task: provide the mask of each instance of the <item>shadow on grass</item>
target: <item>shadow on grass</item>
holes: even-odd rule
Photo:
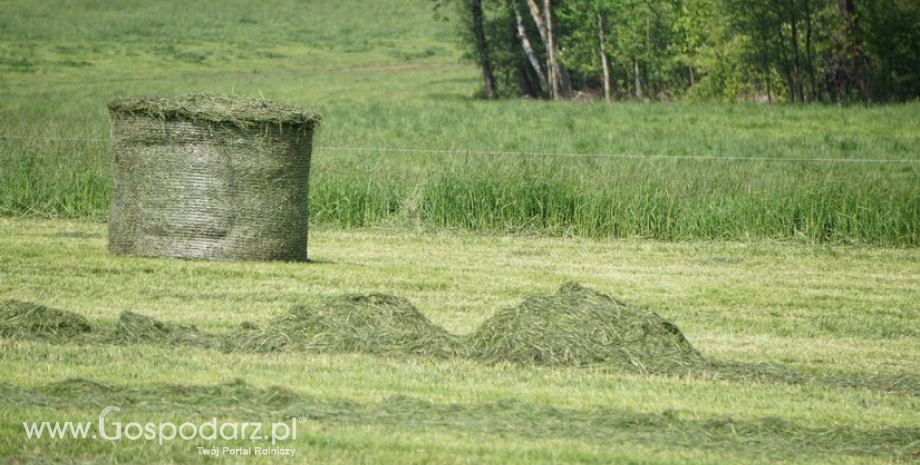
[[[0,394],[10,408],[37,407],[86,411],[93,415],[110,404],[120,406],[122,419],[159,415],[201,416],[203,421],[212,417],[289,419],[293,417],[328,424],[369,425],[423,432],[433,430],[525,438],[563,438],[610,443],[628,443],[692,449],[719,450],[749,458],[787,459],[807,455],[825,455],[833,463],[833,456],[879,457],[897,461],[914,461],[920,454],[920,428],[863,429],[847,426],[824,428],[807,427],[778,417],[748,419],[727,417],[685,420],[672,411],[648,413],[608,409],[588,410],[556,407],[509,400],[479,404],[437,404],[406,396],[394,396],[376,403],[364,404],[346,399],[321,399],[297,393],[282,387],[258,388],[239,380],[211,386],[175,385],[144,387],[127,387],[83,379],[70,379],[39,387],[23,387],[0,383]]]

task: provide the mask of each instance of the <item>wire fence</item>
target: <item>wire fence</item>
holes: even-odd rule
[[[469,149],[442,149],[375,147],[344,147],[319,145],[314,147],[314,151],[343,152],[375,152],[387,154],[428,154],[466,156],[464,155],[524,157],[552,157],[636,160],[666,160],[725,161],[797,162],[832,163],[887,163],[920,164],[920,159],[886,158],[826,158],[804,157],[756,157],[701,155],[634,154],[624,153],[592,153],[537,151],[512,151]],[[85,142],[110,143],[111,139],[93,138],[61,138],[0,135],[0,139],[52,142]]]

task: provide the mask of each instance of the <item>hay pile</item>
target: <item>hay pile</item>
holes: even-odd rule
[[[599,292],[571,283],[562,286],[556,294],[531,297],[516,307],[502,310],[482,324],[478,330],[468,336],[455,336],[430,321],[406,299],[385,294],[347,295],[327,300],[322,306],[295,305],[289,312],[276,318],[262,328],[247,322],[223,336],[202,332],[193,326],[175,325],[132,312],[122,312],[114,329],[104,334],[89,334],[92,330],[88,322],[78,315],[27,303],[7,301],[0,313],[0,336],[17,338],[40,337],[63,339],[86,335],[85,341],[124,345],[137,343],[222,349],[226,352],[327,352],[425,356],[439,358],[464,357],[488,363],[507,362],[523,365],[578,366],[603,366],[643,372],[673,372],[675,368],[702,365],[705,360],[690,344],[676,326],[651,313],[641,311]]]
[[[516,307],[503,310],[484,322],[478,330],[470,336],[470,357],[487,362],[508,362],[527,365],[582,366],[602,365],[646,372],[663,372],[682,365],[691,365],[701,362],[702,356],[690,344],[677,327],[653,313],[641,311],[611,297],[573,283],[563,285],[555,295],[531,297]]]
[[[204,347],[218,347],[227,352],[348,352],[389,355],[416,355],[440,358],[465,357],[488,363],[507,362],[524,365],[577,366],[604,366],[643,372],[673,372],[675,368],[699,365],[705,360],[690,344],[677,327],[652,313],[638,310],[625,303],[590,289],[572,283],[563,285],[555,295],[530,297],[517,307],[502,310],[484,322],[478,330],[468,336],[455,336],[430,321],[406,299],[385,294],[347,295],[327,300],[322,306],[295,305],[290,311],[261,327],[248,323],[222,336],[201,332],[196,327],[171,324],[131,312],[123,312],[110,334],[95,336],[106,343],[121,344],[139,343]],[[78,315],[23,303],[14,303],[0,320],[0,334],[14,337],[55,334],[66,331],[75,334],[92,330],[87,321]],[[12,324],[12,321],[33,321],[30,326]]]
[[[432,323],[407,300],[394,296],[382,294],[346,295],[327,301],[323,306],[316,308],[304,305],[294,306],[289,313],[274,320],[264,330],[248,323],[225,337],[222,344],[223,349],[229,351],[246,351],[269,352],[284,350],[328,352],[356,352],[374,354],[410,354],[443,358],[456,355],[460,349],[458,338],[449,334],[442,328]]]
[[[200,332],[196,327],[192,326],[171,324],[160,321],[153,318],[127,311],[121,313],[118,321],[112,332],[106,339],[110,343],[124,345],[142,343],[165,345],[186,345],[204,347],[209,347],[215,344],[213,336],[207,333]]]
[[[613,298],[577,284],[566,284],[554,295],[530,297],[517,307],[501,310],[468,336],[455,336],[430,321],[407,300],[386,294],[347,295],[329,300],[321,307],[297,305],[262,328],[247,322],[225,335],[206,333],[192,326],[172,324],[131,312],[122,312],[116,325],[109,331],[95,330],[84,317],[71,312],[13,300],[0,301],[0,338],[32,340],[64,344],[146,344],[177,347],[219,348],[226,352],[262,353],[281,352],[360,353],[394,356],[408,355],[437,358],[465,358],[485,363],[510,363],[523,366],[592,367],[622,371],[683,376],[695,376],[737,382],[808,384],[920,395],[920,375],[912,374],[871,376],[842,375],[826,376],[809,374],[775,363],[749,364],[709,359],[694,349],[675,325]]]
[[[653,313],[640,311],[616,299],[576,284],[565,284],[555,295],[531,297],[517,307],[503,310],[483,323],[477,331],[467,336],[455,336],[430,321],[405,299],[384,294],[346,295],[329,301],[317,308],[299,305],[262,328],[247,323],[224,337],[220,346],[226,351],[268,352],[285,351],[330,352],[353,352],[390,355],[407,354],[442,358],[465,357],[487,363],[506,362],[523,365],[576,366],[603,366],[632,371],[668,373],[680,367],[696,366],[705,363],[704,357],[693,348],[677,327]]]
[[[0,301],[0,337],[15,339],[46,339],[54,341],[61,340],[69,340],[73,338],[90,332],[92,328],[86,319],[77,314],[33,303],[14,300]]]
[[[262,100],[250,100],[215,94],[192,94],[174,98],[118,100],[109,104],[112,121],[112,150],[114,158],[113,197],[109,220],[109,250],[116,254],[225,260],[268,260],[307,261],[308,189],[313,131],[322,118],[318,113]]]

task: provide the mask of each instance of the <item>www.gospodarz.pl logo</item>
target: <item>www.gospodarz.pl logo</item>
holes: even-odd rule
[[[120,408],[111,406],[101,410],[95,434],[92,422],[46,422],[36,423],[22,422],[28,439],[39,439],[44,436],[53,439],[96,439],[100,437],[105,440],[115,441],[125,439],[133,441],[142,440],[157,440],[159,444],[179,438],[183,440],[201,439],[206,440],[215,440],[219,437],[226,440],[257,440],[266,441],[270,439],[273,446],[280,440],[296,439],[297,423],[305,423],[307,418],[292,417],[290,422],[275,422],[264,428],[262,422],[225,422],[218,425],[217,418],[198,424],[186,421],[178,426],[171,422],[158,423],[148,422],[142,424],[138,422],[131,422],[124,425],[120,422],[111,422],[106,425],[106,416],[111,412],[119,412]]]

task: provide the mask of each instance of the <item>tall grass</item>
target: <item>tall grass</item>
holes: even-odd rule
[[[724,157],[690,158],[711,153],[703,146],[682,145],[683,155],[662,158],[682,137],[636,139],[632,146],[601,145],[593,148],[612,154],[635,150],[639,158],[596,157],[560,154],[425,150],[409,152],[398,149],[333,149],[341,145],[367,146],[394,144],[406,147],[450,147],[449,137],[455,128],[461,143],[473,147],[539,151],[542,147],[563,152],[577,144],[562,142],[538,128],[521,130],[514,121],[505,124],[506,134],[479,142],[482,133],[492,132],[501,118],[464,128],[444,122],[437,128],[417,130],[393,127],[393,114],[379,116],[387,122],[362,128],[357,134],[333,127],[341,118],[332,113],[318,135],[311,186],[311,218],[314,223],[328,223],[346,227],[364,227],[384,224],[497,232],[529,232],[600,237],[639,236],[665,240],[771,238],[802,238],[817,242],[849,242],[903,246],[920,246],[920,162],[870,160],[890,157],[911,160],[909,154],[873,149],[871,138],[856,139],[859,151],[850,157],[868,161],[802,161],[797,158],[830,158],[812,155],[810,146],[782,148],[754,156],[745,145],[766,145],[766,140],[722,140]],[[0,139],[0,215],[105,219],[110,198],[111,174],[106,136],[85,136],[88,140],[45,138]],[[629,112],[694,114],[694,107],[650,106]],[[557,122],[578,108],[549,109],[545,113]],[[92,134],[105,133],[105,121],[94,123]],[[476,105],[459,119],[475,118]],[[441,110],[457,117],[457,105]],[[752,159],[732,159],[726,153],[736,153]],[[404,134],[400,139],[387,139],[389,132]],[[407,124],[425,126],[428,122],[410,120]],[[655,129],[633,124],[638,131]],[[532,141],[524,136],[532,130]]]
[[[516,231],[606,237],[640,236],[668,240],[699,239],[785,238],[907,246],[920,245],[920,137],[914,122],[920,119],[920,104],[876,107],[819,107],[687,104],[597,104],[521,101],[483,102],[473,98],[479,86],[476,68],[457,62],[460,52],[451,41],[451,26],[433,21],[425,3],[385,2],[369,7],[354,0],[307,3],[282,1],[267,9],[234,0],[215,10],[189,7],[179,1],[106,3],[87,0],[64,5],[66,16],[40,2],[17,1],[0,6],[0,15],[7,19],[0,31],[0,215],[105,219],[111,193],[106,103],[112,99],[206,90],[262,96],[322,111],[325,122],[317,136],[311,191],[312,221],[356,228],[383,224],[505,232]],[[100,26],[87,35],[78,26],[84,19]],[[563,154],[626,155],[633,158],[568,156]]]
[[[98,150],[94,141],[67,141],[26,139],[17,141],[0,141],[0,215],[6,216],[21,215],[36,217],[81,218],[100,220],[106,216],[111,195],[111,174],[108,168],[106,152]]]
[[[394,179],[386,166],[315,180],[311,199],[313,220],[347,226],[369,226],[388,221],[402,221],[434,227],[499,232],[521,231],[599,237],[639,236],[664,240],[769,238],[802,238],[817,242],[850,242],[912,246],[920,244],[920,184],[910,181],[918,176],[915,169],[886,174],[884,169],[814,163],[788,171],[772,162],[693,160],[596,160],[554,156],[520,156],[489,160],[477,155],[471,160],[440,160],[419,180]]]

